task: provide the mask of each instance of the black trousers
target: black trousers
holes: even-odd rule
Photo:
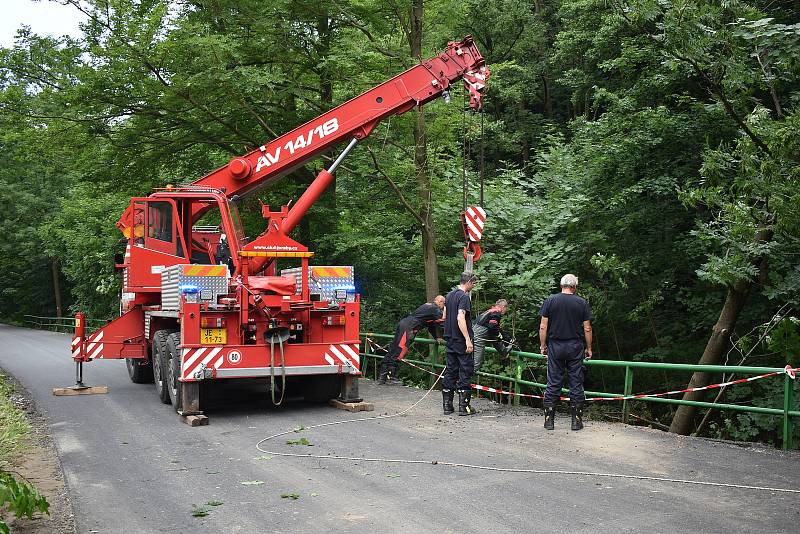
[[[443,378],[443,388],[452,390],[456,389],[461,390],[469,390],[471,387],[471,380],[474,370],[474,361],[472,353],[465,353],[465,345],[463,350],[461,347],[447,347],[446,352],[446,367]]]
[[[547,371],[547,386],[544,397],[544,406],[551,407],[557,403],[560,397],[560,393],[566,374],[569,390],[570,404],[583,404],[585,400],[584,387],[583,381],[584,377],[583,365],[584,355],[584,340],[576,339],[574,340],[548,340]]]
[[[411,321],[404,319],[397,324],[395,336],[388,350],[381,363],[381,373],[389,372],[393,375],[397,375],[398,360],[402,360],[408,352],[408,349],[415,338],[417,331],[413,329]]]

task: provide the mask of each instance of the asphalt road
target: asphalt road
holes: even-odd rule
[[[208,411],[210,426],[192,428],[182,423],[171,407],[158,402],[153,386],[130,383],[123,362],[100,361],[85,365],[86,383],[109,386],[108,395],[53,397],[52,387],[72,385],[74,368],[68,355],[69,336],[0,325],[0,365],[24,384],[50,422],[73,503],[78,533],[424,532],[670,532],[798,532],[800,494],[585,476],[525,474],[485,471],[428,464],[392,464],[357,461],[263,457],[254,446],[262,437],[297,427],[353,418],[351,413],[292,400],[273,408],[261,387],[248,386],[216,393],[235,400],[217,401]],[[381,421],[361,422],[308,430],[265,443],[267,450],[332,455],[449,461],[488,466],[602,472],[800,489],[800,455],[759,447],[747,447],[676,436],[653,430],[589,421],[584,432],[570,432],[567,417],[558,418],[555,432],[544,432],[539,410],[507,408],[481,399],[476,404],[481,413],[472,417],[442,416],[436,391],[409,414]],[[378,386],[368,380],[362,382],[362,394],[376,405],[376,413],[397,413],[417,401],[424,392],[406,387]],[[223,502],[204,517],[192,517],[193,507],[212,501]],[[305,437],[312,446],[287,445],[285,441]],[[297,494],[297,499],[280,497],[285,494]]]

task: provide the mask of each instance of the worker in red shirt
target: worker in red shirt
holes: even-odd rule
[[[417,334],[423,327],[427,327],[433,339],[438,339],[437,328],[443,321],[443,312],[445,304],[445,297],[441,295],[435,297],[432,303],[426,303],[417,308],[413,313],[402,320],[397,325],[394,339],[381,363],[381,369],[378,380],[379,384],[386,384],[399,385],[403,383],[397,377],[397,361],[403,359]]]

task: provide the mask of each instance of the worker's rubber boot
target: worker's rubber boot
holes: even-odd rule
[[[455,410],[453,403],[455,391],[447,389],[442,389],[443,401],[443,410],[445,415],[453,414]]]
[[[471,394],[471,390],[458,390],[459,398],[459,408],[458,415],[463,416],[476,414],[477,412],[470,404]]]
[[[584,427],[582,420],[582,405],[576,404],[571,406],[571,430],[576,431],[583,429]]]
[[[549,406],[551,407],[545,406],[544,409],[545,420],[544,421],[544,428],[547,430],[554,430],[555,407]]]
[[[396,378],[392,372],[388,371],[382,371],[379,376],[378,381],[379,385],[403,385],[403,383],[400,379]]]
[[[389,371],[387,379],[385,383],[388,385],[396,386],[400,385],[404,385],[404,384],[395,374],[395,372]]]

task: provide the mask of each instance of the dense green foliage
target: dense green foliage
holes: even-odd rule
[[[427,149],[441,288],[451,287],[463,266],[459,221],[463,176],[468,177],[470,202],[477,202],[483,145],[487,224],[477,300],[480,309],[502,295],[513,303],[508,323],[525,349],[536,348],[537,307],[565,272],[576,272],[594,309],[598,357],[697,362],[730,287],[744,280],[750,290],[726,359],[731,363],[774,365],[797,364],[800,339],[796,309],[800,295],[800,186],[800,8],[791,1],[724,2],[633,0],[430,1],[424,5],[423,57],[467,33],[473,34],[492,71],[484,116],[464,113],[460,89],[451,103],[433,102],[426,107]],[[66,290],[65,302],[95,318],[114,314],[119,286],[111,264],[111,247],[118,237],[113,224],[130,196],[167,184],[189,181],[414,64],[408,48],[411,2],[404,0],[196,0],[179,4],[162,0],[68,0],[89,15],[82,39],[39,37],[22,28],[14,48],[0,51],[0,210],[1,317],[17,321],[25,313],[53,314],[51,260],[58,259]],[[425,297],[420,228],[412,210],[421,210],[421,192],[414,168],[413,112],[382,123],[339,170],[335,188],[315,207],[297,233],[325,264],[355,264],[367,329],[386,330]],[[325,161],[317,161],[258,196],[277,206],[296,196]],[[774,438],[772,424],[741,414],[735,421],[716,420],[717,436]],[[776,385],[739,386],[736,395],[776,404]],[[244,221],[251,236],[262,231],[255,200]],[[640,387],[663,389],[664,376]],[[405,208],[391,184],[396,185],[409,205]],[[669,420],[666,410],[651,416]]]
[[[11,473],[7,471],[14,463],[15,458],[22,453],[26,444],[30,437],[30,426],[23,412],[11,403],[10,397],[13,392],[13,386],[6,382],[6,377],[0,374],[0,534],[9,534],[10,530],[3,518],[6,512],[10,511],[18,518],[31,518],[35,512],[48,513],[49,503],[33,486],[26,481],[21,481]]]

